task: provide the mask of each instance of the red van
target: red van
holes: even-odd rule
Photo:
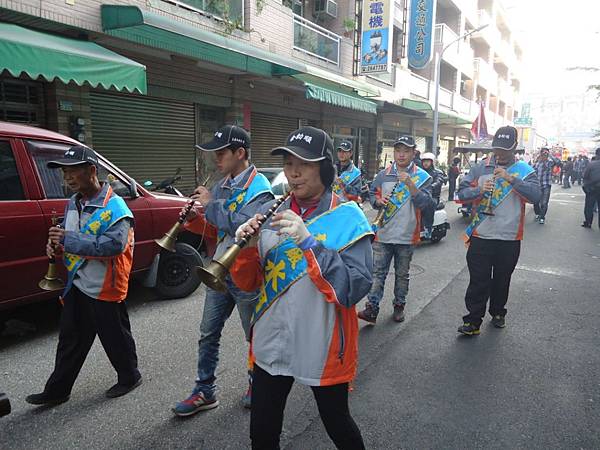
[[[38,283],[46,273],[48,262],[44,252],[52,217],[62,217],[68,199],[72,194],[63,182],[61,171],[46,168],[46,162],[62,155],[71,145],[82,145],[73,139],[52,131],[0,121],[0,311],[21,304],[55,297],[60,293],[43,291],[38,287]],[[182,207],[189,199],[172,195],[149,192],[100,155],[99,180],[109,180],[115,192],[125,199],[135,218],[134,274],[146,273],[154,264],[157,268],[155,286],[163,297],[173,298],[187,296],[201,284],[194,267],[202,264],[202,257],[214,253],[215,233],[209,232],[204,236],[185,231],[179,235],[176,252],[172,253],[162,250],[153,240],[161,237],[176,221]],[[60,263],[61,279],[66,280],[66,272]]]

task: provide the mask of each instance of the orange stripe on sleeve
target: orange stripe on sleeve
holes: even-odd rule
[[[312,249],[304,250],[304,255],[308,264],[308,274],[311,279],[317,288],[325,297],[327,302],[334,303],[339,303],[337,296],[333,287],[322,275],[320,267]]]

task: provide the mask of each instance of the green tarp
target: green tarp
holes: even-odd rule
[[[306,94],[306,98],[316,100],[333,105],[337,106],[375,114],[377,113],[377,105],[375,102],[364,99],[356,95],[339,90],[335,90],[332,88],[328,88],[305,82]]]
[[[299,73],[305,70],[305,65],[264,50],[258,48],[229,36],[224,36],[183,23],[158,14],[143,10],[136,6],[114,5],[101,5],[102,28],[107,34],[148,46],[158,48],[212,63],[263,76],[291,75]]]
[[[92,42],[76,40],[35,31],[8,23],[0,23],[0,70],[6,70],[16,78],[24,73],[34,80],[41,76],[49,82],[57,78],[66,84],[73,82],[80,86],[86,83],[93,87],[101,86],[106,89],[112,88],[146,94],[146,70],[145,66],[102,47]]]
[[[428,119],[433,119],[433,109],[428,102],[410,99],[403,99],[401,106],[417,111],[425,113]],[[459,126],[471,124],[472,122],[468,120],[453,114],[444,112],[439,112],[439,124],[444,125]]]

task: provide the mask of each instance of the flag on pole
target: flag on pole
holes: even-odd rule
[[[477,117],[474,121],[470,130],[472,135],[476,142],[479,142],[484,139],[488,138],[487,125],[485,117],[484,108],[484,102],[479,102],[480,108],[479,113]]]

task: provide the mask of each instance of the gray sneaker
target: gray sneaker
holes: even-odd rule
[[[506,325],[505,317],[501,315],[496,315],[492,317],[491,322],[494,327],[499,328],[504,328]]]
[[[363,311],[359,311],[357,314],[358,318],[363,320],[369,323],[374,324],[376,323],[378,312],[376,312],[373,306],[368,302],[367,302]]]
[[[396,322],[402,322],[405,320],[404,305],[394,305],[394,309],[392,319]]]

